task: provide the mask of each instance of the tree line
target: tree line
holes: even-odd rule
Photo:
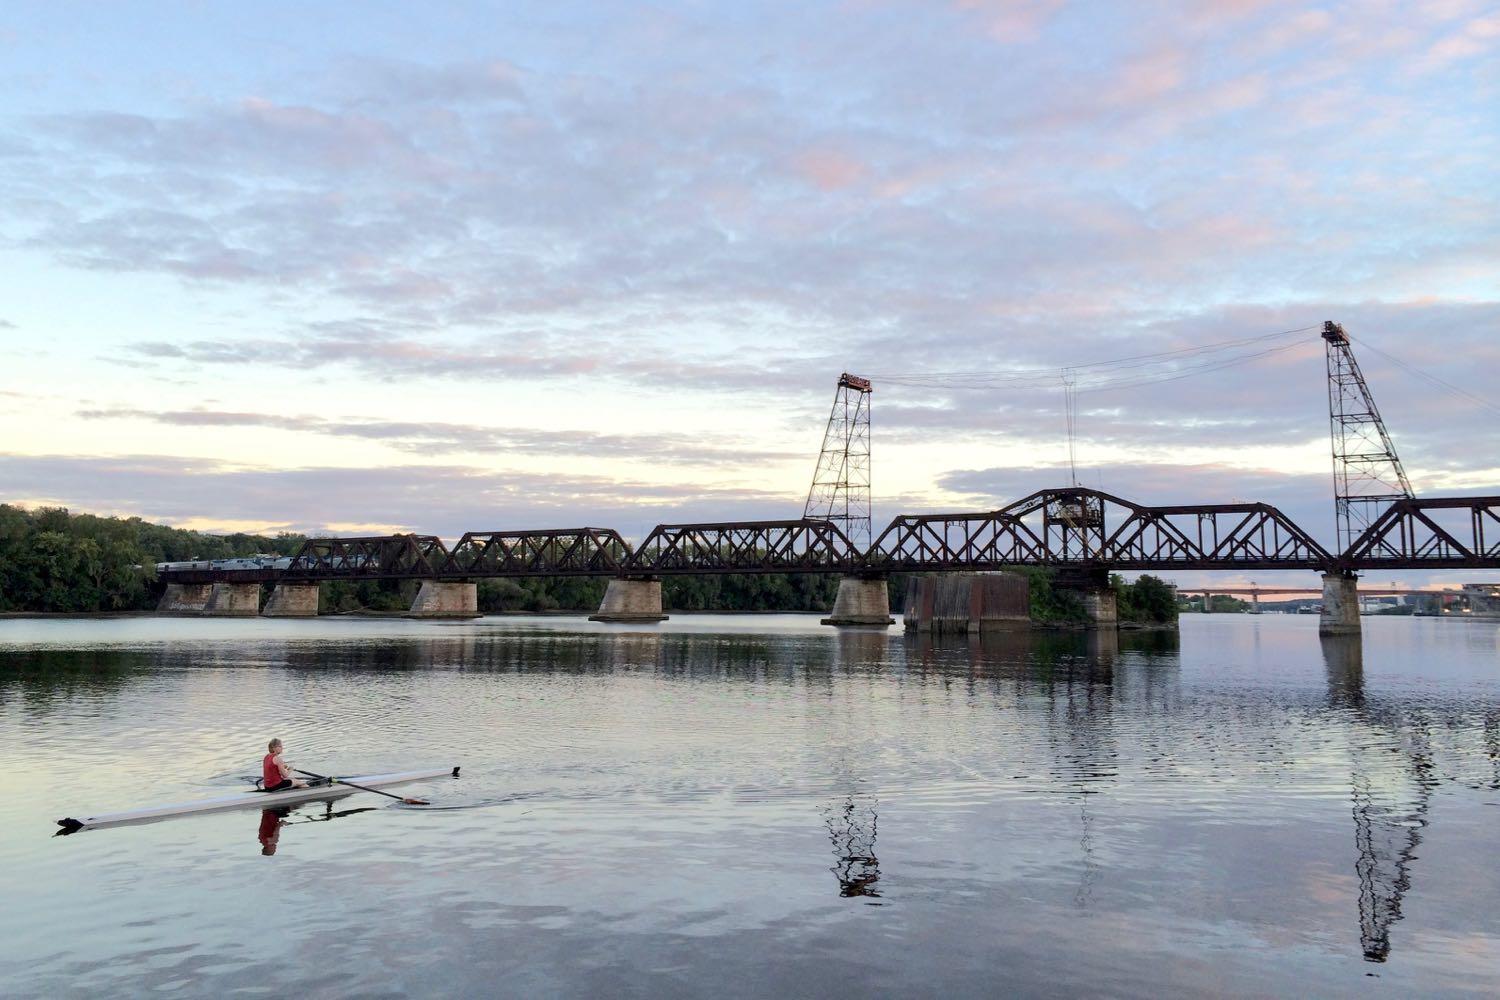
[[[158,525],[140,519],[74,514],[65,508],[43,507],[30,510],[0,503],[0,611],[45,612],[99,612],[145,610],[154,607],[157,596],[155,566],[157,562],[228,558],[263,553],[291,554],[301,546],[305,536],[287,533],[270,536],[239,533],[217,535]]]

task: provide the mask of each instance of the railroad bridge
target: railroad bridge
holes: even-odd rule
[[[876,535],[869,528],[869,381],[842,375],[814,481],[801,519],[659,525],[635,546],[611,528],[469,531],[450,547],[434,535],[310,538],[288,562],[259,568],[167,566],[161,610],[180,613],[255,614],[262,584],[273,588],[263,614],[316,614],[318,583],[336,580],[421,580],[412,615],[462,615],[476,612],[475,581],[497,578],[602,577],[610,581],[596,620],[661,621],[661,579],[677,575],[793,573],[836,574],[842,578],[829,625],[890,624],[886,582],[891,574],[966,574],[957,591],[981,628],[993,588],[976,574],[1030,566],[1058,568],[1060,585],[1077,590],[1096,625],[1113,625],[1114,603],[1108,575],[1115,571],[1317,571],[1324,581],[1323,632],[1358,632],[1357,574],[1371,570],[1500,569],[1500,496],[1418,498],[1413,494],[1341,327],[1328,322],[1323,329],[1327,354],[1339,548],[1332,552],[1274,506],[1262,503],[1150,506],[1077,485],[1040,491],[992,511],[897,516]]]

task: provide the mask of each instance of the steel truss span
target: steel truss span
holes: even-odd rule
[[[432,579],[450,575],[451,559],[441,540],[437,536],[408,534],[404,535],[339,538],[316,538],[307,540],[280,576],[288,580],[360,579]],[[232,574],[221,574],[221,579],[233,579]]]
[[[162,580],[177,583],[410,579],[460,580],[562,576],[653,576],[732,573],[872,573],[994,570],[1008,566],[1080,567],[1095,570],[1310,570],[1351,573],[1395,569],[1500,568],[1500,496],[1396,500],[1342,554],[1332,554],[1274,506],[1258,503],[1146,506],[1095,490],[1073,487],[1038,492],[996,511],[905,516],[892,520],[867,551],[861,553],[836,523],[822,519],[659,525],[634,550],[615,530],[598,528],[469,532],[449,551],[435,535],[308,539],[287,569],[163,571]]]
[[[898,517],[886,528],[865,557],[866,569],[887,571],[982,570],[1021,565],[1135,569],[1321,569],[1333,561],[1327,550],[1273,506],[1259,503],[1147,507],[1092,489],[1043,490],[993,512]]]
[[[469,532],[462,537],[451,552],[451,566],[460,574],[477,576],[590,576],[619,574],[633,555],[630,545],[613,529],[578,528],[528,531]]]
[[[1500,568],[1500,496],[1481,497],[1398,499],[1356,538],[1340,559],[1341,568],[1350,570],[1420,568]]]
[[[641,544],[630,561],[628,572],[653,576],[704,573],[850,572],[860,567],[862,558],[843,531],[830,520],[801,519],[791,520],[657,526]]]

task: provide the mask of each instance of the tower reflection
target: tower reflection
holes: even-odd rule
[[[1383,963],[1391,955],[1391,927],[1402,918],[1402,900],[1411,887],[1411,869],[1426,824],[1436,777],[1425,719],[1408,719],[1399,708],[1384,709],[1368,703],[1365,690],[1362,639],[1356,636],[1322,636],[1329,705],[1351,713],[1351,809],[1355,832],[1355,869],[1358,881],[1358,910],[1362,953],[1368,962]]]
[[[878,885],[881,872],[875,850],[878,822],[878,801],[872,796],[851,793],[842,800],[834,802],[825,808],[825,820],[836,860],[831,869],[839,884],[840,897],[881,897]]]

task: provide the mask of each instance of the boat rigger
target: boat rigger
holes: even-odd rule
[[[438,777],[459,777],[460,766],[434,769],[347,777],[330,777],[305,787],[269,792],[257,790],[193,801],[160,805],[116,812],[61,819],[56,821],[65,833],[92,828],[154,820],[176,816],[244,808],[273,809],[308,801],[337,799],[362,791]]]

